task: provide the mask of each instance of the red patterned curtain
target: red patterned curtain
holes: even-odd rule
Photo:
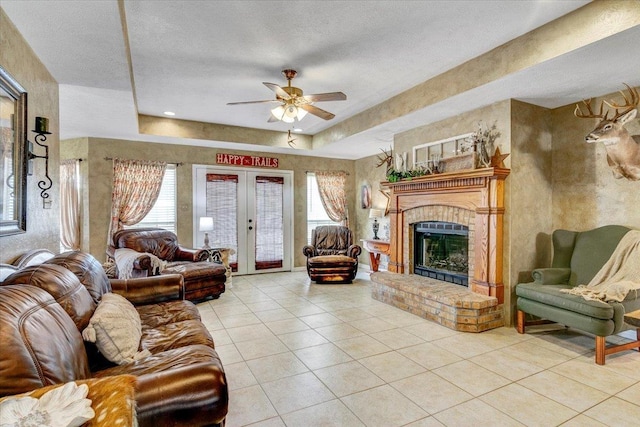
[[[315,175],[322,203],[325,210],[330,219],[343,225],[349,227],[346,191],[346,184],[347,174],[344,172],[316,171]]]
[[[123,228],[123,225],[133,225],[141,221],[153,207],[159,194],[167,162],[151,161],[114,159],[113,166],[113,184],[112,197],[111,218],[108,235],[108,244],[110,244],[113,234]]]

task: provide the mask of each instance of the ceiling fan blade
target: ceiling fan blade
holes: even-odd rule
[[[306,104],[305,105],[301,105],[300,108],[301,108],[308,112],[325,120],[329,120],[334,119],[335,115],[327,111],[321,109],[312,105]]]
[[[340,101],[348,99],[345,94],[341,92],[332,92],[330,93],[324,93],[307,95],[303,96],[304,99],[310,102],[335,101]]]
[[[281,98],[286,100],[290,99],[290,95],[285,91],[279,85],[271,83],[265,82],[263,82],[263,84],[276,93],[277,96]]]
[[[270,123],[277,122],[280,120],[278,119],[271,114],[269,117],[268,121],[266,122]]]
[[[256,101],[236,102],[232,102],[226,104],[228,105],[234,105],[247,104],[266,103],[279,103],[282,101],[276,100],[258,100],[260,101]]]

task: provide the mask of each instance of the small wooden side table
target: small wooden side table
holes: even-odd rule
[[[383,255],[389,255],[390,251],[390,242],[388,241],[372,239],[360,239],[365,249],[369,252],[370,260],[370,265],[372,272],[377,272],[379,268],[380,256]]]

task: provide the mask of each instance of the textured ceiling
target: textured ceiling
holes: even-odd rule
[[[588,1],[186,1],[37,1],[1,0],[1,6],[61,86],[61,138],[92,136],[280,152],[291,150],[217,141],[189,140],[138,134],[137,113],[159,117],[169,109],[180,119],[286,132],[292,125],[267,122],[270,104],[227,106],[228,102],[274,99],[262,81],[286,85],[281,69],[294,68],[300,73],[293,83],[307,94],[337,91],[346,93],[347,101],[320,102],[316,105],[337,115],[329,122],[309,115],[295,126],[312,136],[442,73],[585,5]],[[628,47],[640,43],[640,30],[635,28],[516,73],[350,137],[347,144],[338,142],[302,154],[350,158],[366,157],[388,147],[396,133],[510,97],[548,107],[558,107],[585,97],[617,91],[623,81],[639,85],[640,54],[629,59]],[[612,60],[624,63],[611,71]]]

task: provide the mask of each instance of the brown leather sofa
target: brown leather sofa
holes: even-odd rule
[[[353,244],[353,233],[348,227],[340,226],[319,226],[312,231],[311,244],[304,247],[303,252],[307,259],[307,269],[310,279],[318,283],[351,283],[356,276],[358,267],[358,257],[362,250],[360,246]]]
[[[210,297],[217,298],[225,291],[226,269],[221,263],[209,262],[209,251],[202,249],[191,249],[180,246],[174,233],[167,230],[155,228],[141,228],[120,230],[113,234],[112,245],[108,247],[107,254],[114,259],[116,249],[125,248],[140,252],[140,256],[134,261],[133,268],[139,272],[135,277],[158,275],[153,269],[150,254],[168,263],[159,274],[179,274],[183,276],[185,289],[185,299],[195,301]]]
[[[224,425],[228,404],[227,384],[223,366],[215,350],[213,339],[200,319],[197,307],[193,303],[181,299],[183,280],[181,275],[166,275],[147,278],[109,281],[99,261],[87,253],[68,252],[56,256],[42,264],[24,268],[6,278],[0,285],[0,335],[3,341],[0,356],[0,396],[14,395],[49,385],[90,378],[100,378],[124,374],[135,375],[137,379],[135,396],[139,426],[183,426]],[[126,297],[134,304],[142,322],[140,349],[147,349],[152,354],[121,365],[115,365],[103,358],[94,345],[83,341],[81,331],[87,326],[103,295],[112,291]]]

